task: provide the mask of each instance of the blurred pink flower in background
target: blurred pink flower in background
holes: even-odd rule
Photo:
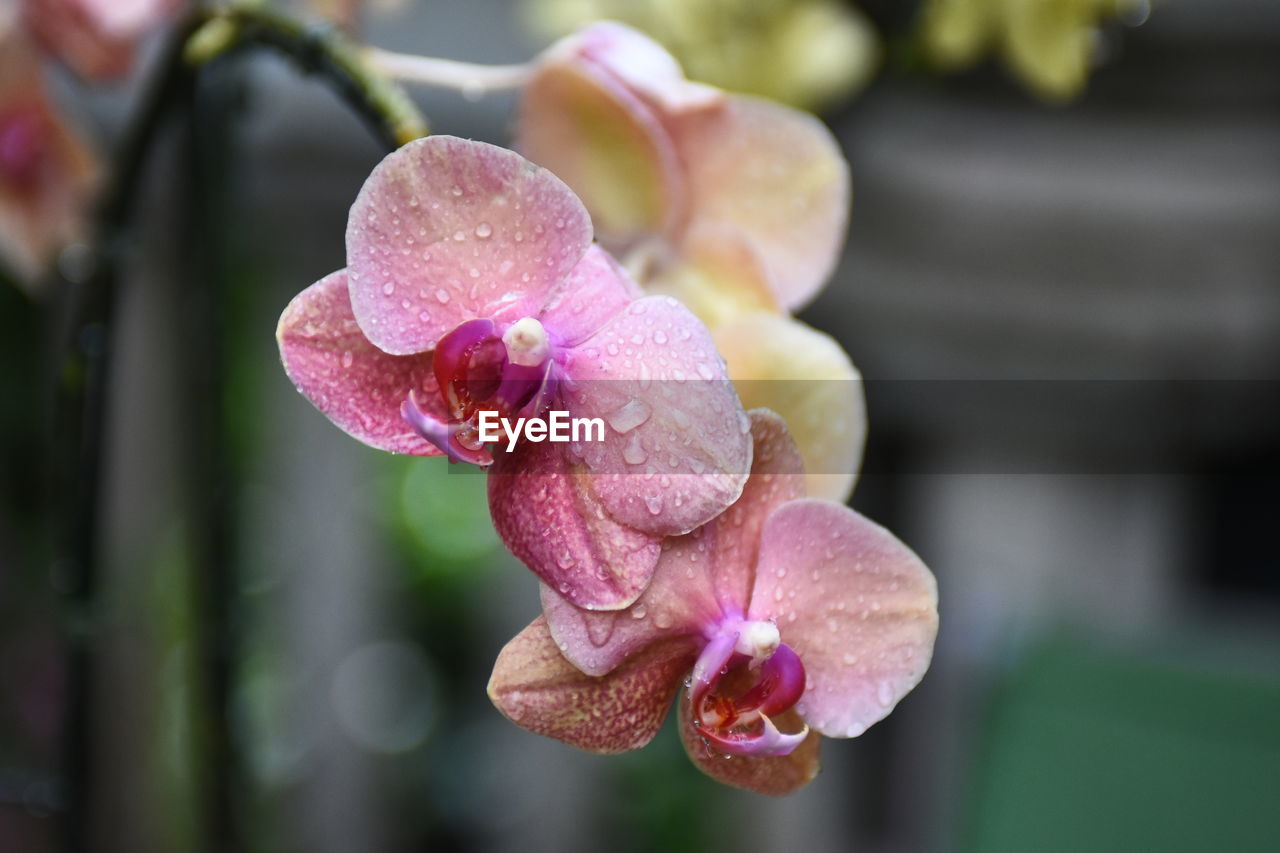
[[[118,78],[128,73],[132,68],[137,40],[166,21],[181,6],[181,0],[25,0],[23,7],[24,22],[32,37],[44,51],[64,62],[83,78],[91,80]]]
[[[644,296],[606,253],[591,243],[592,223],[581,203],[559,179],[507,149],[439,135],[409,143],[376,167],[351,208],[347,234],[348,267],[316,283],[293,300],[281,317],[278,333],[283,364],[294,383],[333,422],[364,443],[394,452],[451,458],[493,468],[489,492],[495,526],[509,548],[545,581],[584,607],[615,608],[631,603],[648,583],[664,536],[684,533],[710,520],[738,497],[747,476],[751,451],[747,421],[705,327],[671,297]],[[477,431],[482,411],[509,417],[539,417],[550,408],[607,423],[602,441],[523,443],[510,452],[492,453]]]
[[[93,155],[54,110],[43,85],[38,57],[17,32],[0,33],[0,259],[21,283],[30,286],[65,244],[83,236],[86,209],[99,173]]]
[[[496,706],[518,725],[590,751],[612,753],[638,748],[654,737],[681,685],[679,732],[689,756],[704,772],[728,784],[770,794],[786,794],[808,783],[818,771],[818,735],[854,737],[885,716],[927,671],[937,630],[936,587],[932,574],[903,543],[864,517],[833,502],[805,497],[802,463],[783,423],[774,413],[753,410],[754,464],[742,497],[719,518],[685,536],[666,541],[652,584],[628,610],[609,613],[588,612],[543,587],[544,614],[502,649],[488,689]]]

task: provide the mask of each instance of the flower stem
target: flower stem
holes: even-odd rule
[[[387,76],[406,82],[458,90],[467,98],[474,100],[489,92],[516,89],[525,84],[531,72],[530,64],[502,65],[487,65],[398,53],[371,47],[364,49],[364,58],[369,65]]]

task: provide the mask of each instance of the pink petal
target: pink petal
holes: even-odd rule
[[[647,297],[639,300],[568,354],[563,370],[568,380],[563,400],[576,417],[601,417],[606,424],[605,441],[567,445],[595,476],[588,483],[612,518],[632,528],[665,535],[679,535],[709,521],[737,499],[748,473],[751,454],[749,424],[705,327],[683,306],[668,297]]]
[[[490,506],[494,525],[507,548],[542,579],[579,607],[610,610],[625,607],[634,601],[649,583],[659,558],[660,538],[625,526],[608,516],[594,500],[585,481],[590,478],[579,464],[568,459],[561,444],[525,440],[512,453],[498,452],[489,479]]]
[[[936,585],[932,574],[914,553],[887,531],[844,506],[816,499],[801,499],[784,504],[769,517],[762,532],[758,571],[750,609],[752,619],[775,619],[783,640],[799,654],[812,684],[796,707],[813,729],[832,737],[855,737],[889,713],[897,702],[918,683],[928,667],[937,630]]]
[[[692,723],[691,705],[686,691],[679,697],[679,733],[687,754],[697,767],[709,776],[725,784],[767,795],[780,796],[794,792],[814,779],[820,770],[819,754],[821,736],[811,729],[807,738],[788,755],[767,757],[735,756],[728,757],[703,742]],[[784,733],[802,730],[805,722],[793,711],[776,716],[773,721]]]
[[[553,299],[539,319],[554,336],[559,346],[574,346],[598,331],[601,327],[643,294],[640,288],[611,256],[594,243],[565,279],[564,287]]]
[[[587,60],[572,49],[550,51],[523,89],[517,125],[517,147],[532,160],[552,170],[572,187],[591,211],[599,240],[616,249],[626,248],[646,234],[668,230],[684,212],[684,184],[677,156],[668,134],[651,107],[619,79],[596,62]]]
[[[22,284],[37,286],[44,270],[62,246],[85,237],[90,204],[100,171],[92,152],[59,115],[43,87],[40,62],[28,43],[15,33],[0,33],[0,261]]]
[[[712,544],[710,559],[713,579],[718,599],[725,611],[744,616],[750,598],[762,529],[767,518],[776,508],[793,499],[804,497],[805,477],[800,455],[781,418],[768,410],[757,409],[749,412],[753,449],[751,474],[738,500],[711,523],[708,535]]]
[[[636,29],[613,21],[602,21],[590,25],[564,40],[547,53],[557,56],[575,55],[588,62],[594,63],[649,101],[655,103],[665,113],[675,113],[715,106],[725,99],[724,93],[713,87],[686,80],[678,62],[658,43]]]
[[[677,640],[660,643],[630,658],[623,666],[602,679],[583,674],[561,656],[541,616],[506,645],[497,658],[487,691],[495,706],[513,722],[530,731],[563,741],[584,750],[600,753],[619,753],[645,746],[658,731],[696,653],[689,642]]]
[[[441,451],[417,435],[401,415],[401,406],[411,389],[423,392],[416,395],[419,403],[440,405],[440,394],[431,366],[431,355],[393,356],[383,352],[366,339],[352,314],[345,271],[340,270],[320,280],[295,297],[283,312],[276,332],[285,371],[300,391],[337,426],[364,443],[387,451],[423,456],[440,455]],[[443,410],[436,417],[445,418]]]
[[[742,231],[765,262],[776,298],[792,311],[811,300],[833,271],[845,237],[851,193],[848,165],[830,131],[814,117],[768,101],[734,95],[721,109],[700,111],[679,117],[674,132],[692,186],[691,219],[731,225]]]
[[[754,411],[750,413],[754,446],[752,473],[738,501],[716,519],[686,535],[665,540],[652,580],[637,601],[625,610],[616,612],[589,612],[575,606],[548,586],[542,588],[542,603],[551,631],[566,657],[583,671],[597,676],[608,672],[634,653],[667,636],[705,634],[726,617],[742,617],[747,608],[760,530],[768,514],[785,501],[803,495],[803,477],[798,455],[779,417],[768,412]]]
[[[551,299],[566,275],[576,265],[591,242],[592,226],[585,208],[562,181],[507,149],[454,137],[436,136],[412,141],[385,158],[370,174],[352,207],[347,228],[348,269],[354,313],[367,336],[381,349],[397,355],[428,351],[440,337],[459,324],[472,318],[536,316]]]
[[[593,612],[580,609],[547,585],[542,588],[542,604],[552,633],[565,656],[579,669],[593,675],[603,675],[623,663],[627,658],[663,638],[700,635],[705,627],[717,624],[722,614],[710,576],[706,527],[685,536],[666,540],[651,582],[636,602],[624,611]]]

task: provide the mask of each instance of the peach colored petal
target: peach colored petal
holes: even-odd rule
[[[761,311],[780,312],[785,310],[772,292],[769,272],[760,253],[753,248],[748,235],[734,225],[699,219],[686,227],[679,250],[673,250],[660,244],[642,247],[626,257],[650,292],[668,294],[680,300],[712,329],[744,314]]]
[[[296,296],[281,315],[276,333],[284,369],[299,391],[340,428],[364,443],[391,452],[425,456],[442,455],[440,450],[419,436],[401,416],[401,406],[411,389],[420,392],[416,398],[426,404],[439,404],[440,398],[430,355],[391,356],[374,346],[362,333],[351,311],[346,271],[340,270],[320,280]],[[434,415],[445,417],[442,407]]]
[[[498,656],[487,690],[495,706],[513,722],[530,731],[566,742],[585,751],[610,754],[636,749],[648,743],[661,727],[684,673],[688,671],[697,653],[690,642],[678,640],[657,644],[628,659],[624,665],[603,678],[584,675],[561,656],[541,616],[506,645]]]
[[[674,148],[655,114],[639,97],[593,63],[573,58],[564,62],[542,63],[524,89],[518,116],[517,147],[527,157],[557,174],[577,192],[592,214],[598,239],[614,250],[628,246],[645,234],[668,230],[682,211],[683,183]]]
[[[720,109],[694,112],[676,118],[672,129],[691,184],[691,219],[717,222],[739,228],[762,259],[777,301],[792,311],[804,305],[815,295],[833,271],[846,233],[851,193],[848,165],[828,128],[812,116],[763,100],[735,95]]]
[[[769,408],[783,417],[803,457],[808,495],[844,503],[850,496],[860,468],[867,429],[865,402],[861,377],[839,344],[833,338],[789,317],[758,313],[744,316],[713,329],[713,336],[745,408]]]
[[[886,715],[918,683],[928,668],[938,627],[936,583],[932,574],[914,553],[889,532],[846,507],[816,499],[801,499],[783,505],[770,516],[764,527],[750,617],[776,621],[783,640],[801,657],[811,685],[796,706],[803,719],[818,732],[831,737],[855,737]]]
[[[722,783],[763,794],[774,796],[790,794],[803,787],[815,778],[820,770],[819,752],[821,736],[815,731],[811,731],[804,741],[788,755],[771,757],[725,756],[702,741],[692,723],[691,706],[686,693],[682,693],[678,700],[679,707],[678,726],[682,743],[691,761],[704,773]],[[774,717],[774,722],[781,731],[794,732],[802,729],[804,722],[793,710]]]
[[[386,157],[370,174],[351,209],[346,236],[352,307],[362,330],[380,348],[395,355],[427,351],[447,332],[472,317],[534,317],[550,302],[591,244],[591,221],[583,205],[561,180],[507,149],[453,137],[435,136],[412,141]]]

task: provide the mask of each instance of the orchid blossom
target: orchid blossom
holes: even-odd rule
[[[302,393],[338,426],[367,444],[392,452],[449,458],[491,468],[489,494],[495,526],[509,548],[546,582],[580,606],[611,610],[632,603],[650,581],[663,537],[686,533],[719,514],[738,497],[746,479],[751,455],[748,422],[706,328],[670,296],[644,296],[608,254],[591,243],[592,223],[582,203],[558,178],[510,151],[486,144],[441,136],[415,140],[389,156],[372,172],[352,207],[346,237],[348,266],[311,286],[292,301],[281,317],[277,335],[286,371]],[[509,452],[490,451],[477,428],[483,414],[534,418],[553,408],[607,423],[603,441],[523,442]]]
[[[594,752],[613,753],[643,747],[659,729],[674,696],[685,686],[679,702],[679,734],[694,764],[719,781],[768,794],[785,794],[806,784],[818,771],[818,736],[854,737],[885,716],[919,681],[928,667],[937,628],[936,581],[918,557],[887,531],[840,504],[803,497],[802,461],[781,420],[771,412],[751,412],[755,453],[751,475],[740,499],[720,517],[687,535],[666,541],[654,579],[642,596],[624,612],[586,612],[547,587],[543,588],[543,614],[501,650],[490,681],[489,696],[503,713],[520,726]]]
[[[833,340],[788,316],[818,293],[834,268],[846,229],[850,194],[848,166],[830,132],[813,117],[768,101],[734,95],[685,79],[677,62],[656,43],[620,23],[599,23],[557,43],[536,63],[522,93],[516,147],[567,181],[591,211],[600,243],[618,255],[647,291],[675,295],[712,328],[735,383],[753,382],[753,404],[774,409],[788,421],[812,475],[811,494],[843,501],[852,489],[866,431],[859,374]],[[786,340],[786,348],[767,359],[738,358],[773,340]],[[827,424],[841,425],[838,433],[827,432]]]
[[[54,111],[42,83],[38,59],[16,32],[0,35],[0,259],[22,283],[32,283],[53,258],[59,248],[81,236],[87,205],[97,178],[97,166],[88,149]]]
[[[67,63],[80,77],[93,80],[123,77],[131,70],[137,41],[173,14],[179,5],[178,0],[24,0],[24,20],[33,37],[45,51]]]

